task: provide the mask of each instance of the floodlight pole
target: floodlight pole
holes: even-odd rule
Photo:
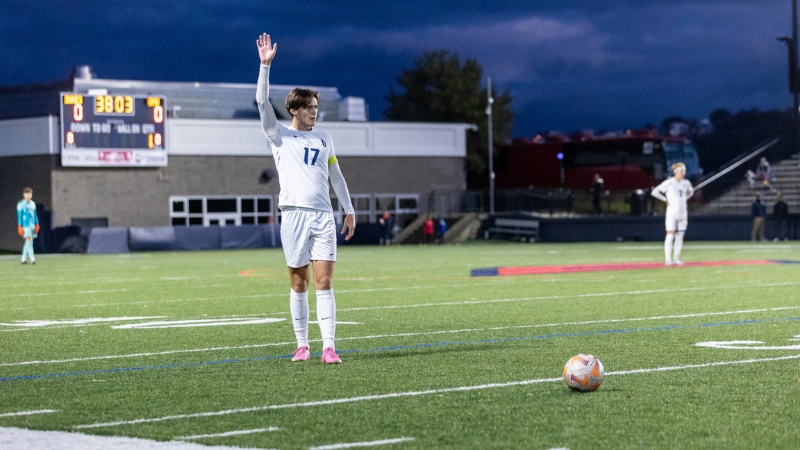
[[[798,30],[797,7],[797,0],[792,0],[792,37],[782,37],[777,39],[786,44],[788,49],[789,81],[789,89],[793,96],[793,108],[792,115],[795,125],[795,133],[796,137],[800,138],[800,68],[798,64]]]
[[[793,44],[790,48],[790,63],[794,61],[794,67],[790,67],[790,79],[795,81],[795,85],[791,86],[793,93],[793,104],[794,108],[793,115],[795,119],[796,132],[800,134],[800,88],[797,77],[800,75],[800,70],[798,67],[798,30],[797,7],[797,0],[792,0],[792,38]]]
[[[493,133],[492,110],[492,106],[493,102],[491,86],[491,77],[487,77],[487,104],[486,113],[488,117],[488,145],[489,179],[489,192],[490,214],[494,216],[495,210],[495,200],[494,196],[495,184],[495,176],[493,160]]]

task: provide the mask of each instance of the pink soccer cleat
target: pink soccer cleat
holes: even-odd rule
[[[306,361],[310,359],[310,354],[309,347],[303,346],[297,348],[293,355],[292,360],[294,362],[302,361]]]
[[[327,347],[329,348],[325,348],[322,354],[321,360],[323,364],[337,364],[342,362],[341,360],[335,352],[335,350],[331,347]]]

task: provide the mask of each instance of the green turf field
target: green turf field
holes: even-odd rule
[[[800,444],[800,264],[677,268],[507,277],[470,278],[470,269],[499,266],[662,261],[661,244],[535,244],[479,243],[459,246],[341,247],[334,280],[337,307],[337,346],[343,365],[322,366],[318,325],[311,323],[312,361],[290,363],[295,344],[288,313],[288,282],[281,250],[156,253],[91,256],[41,255],[36,266],[21,266],[16,255],[0,258],[0,426],[255,448],[344,448],[366,443],[378,449],[447,448],[602,449],[649,448],[797,449]],[[791,243],[689,243],[684,248],[683,261],[800,259],[800,245]],[[607,377],[598,392],[572,393],[560,379],[563,364],[576,353],[592,353],[604,363]],[[746,342],[699,346],[697,342]],[[313,290],[309,310],[315,312]]]

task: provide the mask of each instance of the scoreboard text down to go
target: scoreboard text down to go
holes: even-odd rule
[[[91,95],[72,93],[63,93],[61,102],[62,132],[62,149],[120,149],[143,150],[162,150],[166,149],[165,128],[165,116],[166,98],[161,96],[123,95]]]

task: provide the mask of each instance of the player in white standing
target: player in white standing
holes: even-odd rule
[[[328,178],[346,214],[341,234],[347,233],[345,239],[349,241],[355,230],[355,214],[348,190],[336,157],[330,134],[315,127],[319,104],[319,93],[310,89],[295,88],[289,94],[284,105],[293,118],[289,127],[279,123],[268,99],[270,66],[277,50],[277,44],[273,44],[269,35],[265,33],[256,40],[261,63],[256,96],[263,131],[271,144],[280,183],[279,207],[282,213],[281,238],[290,278],[290,309],[298,346],[291,361],[307,361],[310,357],[308,338],[308,292],[310,277],[308,265],[312,265],[317,301],[317,317],[323,340],[322,363],[341,363],[334,346],[336,308],[332,286],[332,279],[336,254],[336,231],[329,191]]]
[[[684,264],[679,260],[685,232],[688,224],[687,201],[694,193],[694,189],[689,181],[685,179],[686,167],[682,162],[672,164],[673,177],[667,179],[652,190],[652,196],[665,202],[667,206],[666,215],[666,237],[664,247],[667,266]]]

